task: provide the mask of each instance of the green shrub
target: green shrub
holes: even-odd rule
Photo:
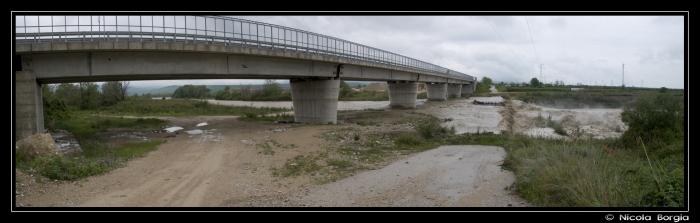
[[[652,152],[661,146],[677,140],[684,140],[684,122],[685,118],[684,107],[682,100],[667,93],[662,93],[658,94],[648,94],[638,98],[636,107],[632,109],[624,109],[621,115],[624,123],[628,125],[628,130],[621,136],[620,140],[626,147],[633,148],[640,148],[638,141],[640,139],[646,143],[648,150]]]
[[[683,167],[679,167],[674,170],[669,174],[662,177],[657,187],[655,187],[651,190],[643,197],[643,201],[646,206],[661,207],[684,207],[684,187],[685,189]]]
[[[425,121],[421,123],[420,123],[415,127],[418,132],[422,137],[426,139],[430,139],[434,137],[435,133],[440,132],[440,127],[436,119],[429,119]]]
[[[70,114],[63,100],[62,100],[57,97],[53,96],[43,97],[43,106],[44,124],[47,128],[52,129],[56,121],[62,120],[66,120],[70,118]]]
[[[402,134],[394,141],[395,145],[400,146],[413,146],[420,145],[421,141],[416,137],[413,135],[411,134],[405,133],[403,134]]]

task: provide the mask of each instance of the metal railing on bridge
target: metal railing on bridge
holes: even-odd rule
[[[71,16],[61,15],[47,16],[41,15],[17,15],[15,29],[16,33],[15,38],[16,43],[67,42],[114,41],[134,41],[198,43],[237,46],[301,52],[367,61],[408,68],[450,77],[462,80],[476,80],[472,76],[429,63],[383,50],[328,36],[297,29],[282,26],[247,20],[220,16],[181,16],[147,15],[128,16],[104,15]]]

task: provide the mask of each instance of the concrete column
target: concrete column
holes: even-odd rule
[[[339,79],[312,80],[304,80],[292,79],[290,81],[290,85],[293,103],[295,122],[308,123],[337,123],[337,112],[340,81]]]
[[[460,84],[449,84],[448,86],[447,93],[449,94],[447,94],[449,98],[456,98],[461,96],[462,85]]]
[[[15,74],[15,131],[15,142],[38,133],[44,133],[44,127],[43,106],[41,85],[36,82],[34,71],[16,71]]]
[[[447,96],[447,84],[445,83],[429,83],[431,84],[426,84],[428,101],[429,100],[434,101],[442,101],[446,100]]]
[[[418,83],[414,82],[410,83],[396,83],[396,81],[388,81],[387,83],[390,103],[389,106],[393,108],[405,109],[408,108],[416,108],[417,92],[418,87]]]
[[[475,85],[473,84],[463,84],[462,87],[461,93],[464,94],[469,94],[473,93],[475,89]]]

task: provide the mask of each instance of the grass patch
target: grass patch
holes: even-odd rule
[[[89,144],[81,145],[83,152],[75,154],[69,154],[64,156],[42,157],[30,161],[17,157],[16,167],[23,171],[36,173],[40,176],[50,180],[75,180],[105,173],[123,166],[128,160],[139,157],[142,157],[149,152],[154,150],[163,142],[159,141],[128,143],[114,148],[110,148],[100,144]]]
[[[116,117],[98,116],[92,115],[91,111],[73,111],[69,120],[59,120],[55,121],[55,129],[62,129],[71,132],[80,143],[82,139],[93,138],[96,133],[105,131],[110,128],[151,128],[160,127],[166,124],[168,121],[152,118],[132,118]]]
[[[421,144],[422,143],[418,136],[411,134],[407,133],[403,133],[394,141],[396,146],[401,147],[412,146],[416,146]]]
[[[332,166],[340,169],[344,169],[352,166],[352,163],[346,160],[330,159],[331,160],[327,160],[326,163],[328,166]]]
[[[131,158],[142,157],[146,155],[147,153],[156,149],[158,145],[163,143],[160,141],[147,141],[149,142],[126,143],[116,148],[113,148],[114,153],[117,158],[123,158],[127,159]]]
[[[264,115],[282,112],[291,110],[286,108],[278,108],[266,107],[258,108],[250,106],[230,106],[211,104],[206,101],[200,100],[179,99],[163,100],[157,100],[136,98],[120,102],[112,106],[100,109],[92,112],[103,114],[118,115],[131,115],[138,116],[143,115],[166,116],[195,116],[199,115],[210,116],[226,115],[239,116],[244,116],[248,113],[262,114]]]
[[[272,149],[270,145],[269,146],[266,142],[261,144],[259,142],[258,146],[263,149],[260,153],[264,154],[265,155],[274,155],[275,153]]]
[[[98,116],[93,115],[93,111],[71,111],[70,119],[54,120],[53,128],[49,131],[61,129],[72,133],[81,146],[82,152],[52,157],[44,157],[33,160],[28,160],[21,155],[16,157],[16,167],[21,170],[33,172],[40,176],[50,180],[74,180],[104,173],[123,166],[125,162],[133,158],[143,157],[147,153],[156,149],[163,142],[159,141],[152,141],[132,143],[127,143],[113,147],[106,146],[109,139],[98,137],[97,134],[111,128],[134,128],[138,129],[159,128],[167,124],[167,121],[153,118],[133,118]]]
[[[309,173],[317,171],[321,168],[316,162],[320,157],[312,154],[310,155],[298,155],[293,158],[286,161],[281,168],[271,168],[272,175],[276,177],[283,177],[298,176],[302,173]]]

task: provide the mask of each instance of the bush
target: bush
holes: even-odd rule
[[[47,97],[43,97],[43,102],[44,126],[51,129],[54,127],[54,122],[61,120],[66,120],[70,118],[70,114],[63,100],[53,96]]]
[[[643,198],[643,201],[646,206],[661,207],[684,207],[684,178],[683,167],[679,167],[672,171],[666,176],[662,177],[661,181],[659,182],[658,187],[654,187],[654,189],[649,191]]]
[[[395,141],[395,144],[398,146],[406,145],[407,146],[413,146],[420,145],[421,141],[414,136],[414,135],[406,133],[403,133],[405,134],[401,134]]]
[[[637,106],[633,109],[624,109],[621,115],[624,123],[628,125],[628,129],[619,140],[627,147],[634,148],[641,148],[636,141],[640,138],[645,142],[648,150],[653,151],[660,146],[679,140],[683,140],[684,136],[684,125],[685,115],[682,100],[667,93],[662,93],[658,94],[648,94],[641,97],[637,100]]]
[[[420,123],[415,127],[418,132],[422,137],[426,139],[430,139],[433,138],[434,133],[438,131],[439,126],[436,121],[437,120],[430,119],[421,123]]]

